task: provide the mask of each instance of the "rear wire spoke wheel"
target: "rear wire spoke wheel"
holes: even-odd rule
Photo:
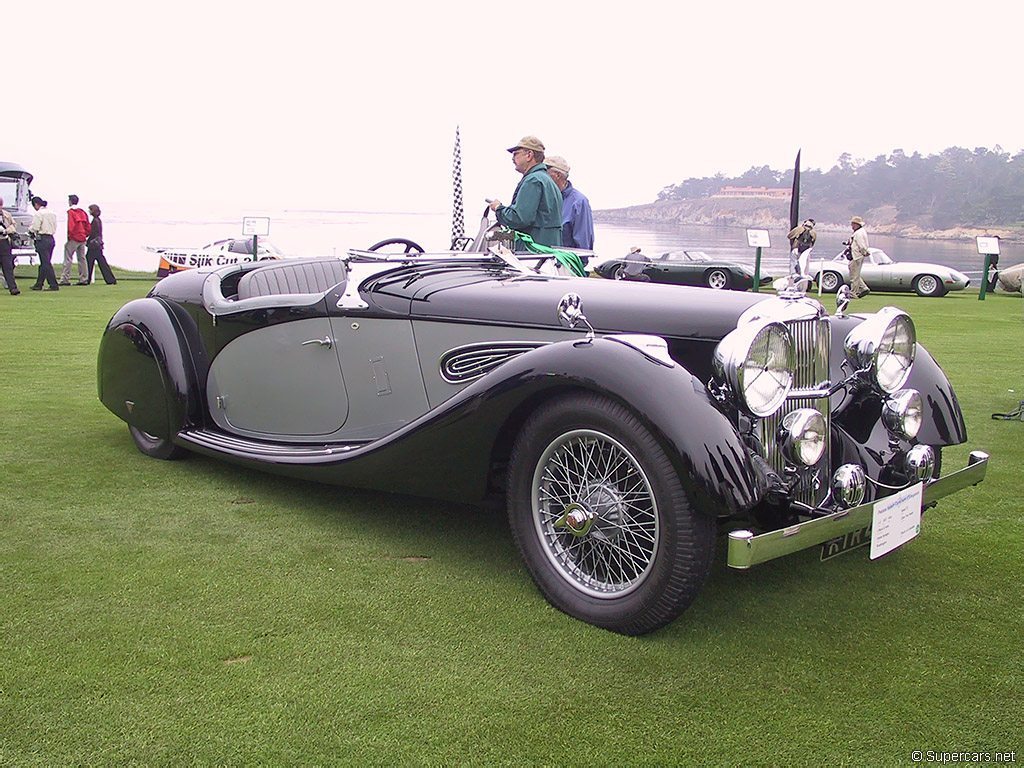
[[[556,399],[537,410],[519,433],[510,463],[509,496],[510,525],[521,553],[542,594],[558,609],[590,623],[624,634],[644,634],[671,622],[693,601],[708,575],[713,554],[714,521],[693,510],[668,457],[651,434],[625,406],[601,396],[583,393]]]

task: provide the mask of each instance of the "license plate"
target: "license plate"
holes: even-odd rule
[[[822,544],[820,561],[826,561],[850,551],[868,545],[871,540],[871,525],[869,524],[860,529],[828,541]]]

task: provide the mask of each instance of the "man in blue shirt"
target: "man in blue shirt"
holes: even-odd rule
[[[494,211],[499,223],[513,230],[526,234],[537,244],[554,247],[561,246],[561,223],[562,197],[557,187],[547,172],[547,167],[544,162],[544,146],[536,136],[525,136],[514,146],[509,148],[516,171],[523,175],[514,192],[512,201],[507,207],[497,200],[489,200],[489,208]]]
[[[549,174],[561,192],[563,200],[561,222],[562,220],[562,246],[588,250],[593,250],[594,237],[593,216],[588,198],[575,188],[568,179],[570,168],[566,160],[559,156],[550,156],[545,159]],[[582,258],[585,265],[588,259]]]

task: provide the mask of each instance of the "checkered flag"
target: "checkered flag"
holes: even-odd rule
[[[465,237],[463,194],[462,177],[461,148],[459,128],[457,125],[456,130],[453,158],[453,208],[452,231],[452,248],[456,246],[457,241]]]

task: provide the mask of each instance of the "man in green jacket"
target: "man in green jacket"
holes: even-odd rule
[[[494,211],[498,222],[511,229],[529,235],[537,244],[555,247],[561,246],[562,195],[547,171],[543,144],[536,136],[525,136],[514,146],[506,150],[511,154],[516,171],[523,176],[514,192],[511,204],[506,206],[497,200],[489,201],[490,209]],[[526,250],[520,246],[516,250]]]

